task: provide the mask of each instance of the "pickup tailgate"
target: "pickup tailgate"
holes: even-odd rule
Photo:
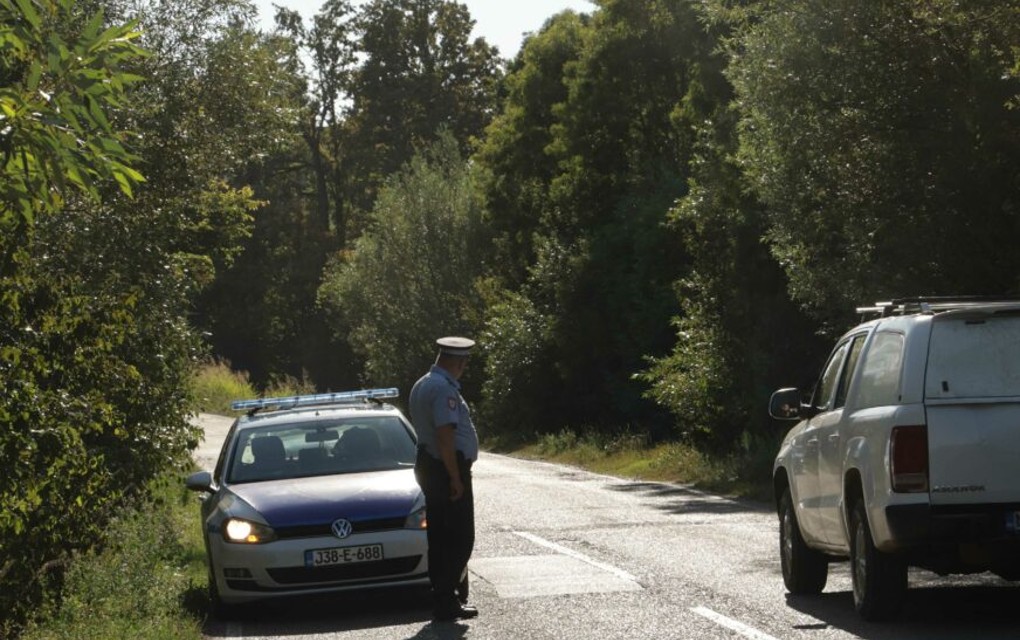
[[[933,320],[925,385],[925,401],[928,432],[931,503],[935,505],[1009,503],[1020,503],[1020,309],[1006,307],[981,311],[951,312],[939,315]]]

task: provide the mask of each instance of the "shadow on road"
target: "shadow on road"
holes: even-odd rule
[[[713,514],[747,513],[773,513],[771,504],[764,502],[720,497],[682,485],[641,481],[643,482],[628,482],[610,485],[608,488],[615,491],[631,493],[654,499],[654,506],[663,511],[674,514],[708,513]]]
[[[409,625],[422,627],[407,640],[458,640],[464,637],[468,627],[458,623],[436,623],[431,620],[432,601],[429,589],[408,588],[404,589],[368,590],[362,592],[281,599],[238,607],[228,618],[210,617],[202,630],[205,638],[268,637],[281,637],[363,631],[376,628]]]
[[[825,593],[815,596],[786,596],[788,606],[819,620],[822,624],[807,624],[798,628],[820,630],[828,628],[839,629],[865,640],[957,640],[961,639],[1014,640],[1020,636],[1020,625],[1017,621],[1016,608],[1020,598],[1020,588],[1005,582],[994,585],[939,586],[911,586],[901,615],[893,621],[881,623],[869,623],[860,619],[854,610],[852,594],[848,591]]]

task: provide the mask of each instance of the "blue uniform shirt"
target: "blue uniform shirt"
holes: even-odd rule
[[[477,434],[471,419],[469,408],[460,393],[460,384],[446,370],[434,364],[430,370],[414,384],[409,397],[409,409],[413,426],[417,434],[419,446],[423,446],[429,454],[435,458],[439,458],[436,433],[437,427],[450,424],[455,425],[454,434],[454,442],[456,450],[461,452],[467,460],[477,461],[479,448]]]

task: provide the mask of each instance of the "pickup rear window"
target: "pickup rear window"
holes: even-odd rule
[[[925,386],[926,397],[932,399],[996,398],[1020,396],[1020,316],[1011,314],[1002,316],[986,315],[942,316],[933,321]]]

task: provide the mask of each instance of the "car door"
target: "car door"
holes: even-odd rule
[[[845,359],[838,376],[834,395],[828,409],[815,417],[820,419],[815,432],[818,441],[818,508],[817,513],[818,525],[826,542],[834,545],[845,544],[840,507],[843,483],[843,439],[847,417],[844,410],[850,387],[865,343],[866,332],[850,337]]]
[[[831,411],[850,341],[845,340],[840,342],[832,352],[812,393],[811,403],[816,414],[807,421],[804,428],[791,445],[794,472],[791,480],[794,485],[798,519],[804,536],[810,541],[825,542],[827,538],[823,531],[820,516],[820,486],[819,482],[820,440],[831,426],[832,420],[838,420],[838,412]]]

